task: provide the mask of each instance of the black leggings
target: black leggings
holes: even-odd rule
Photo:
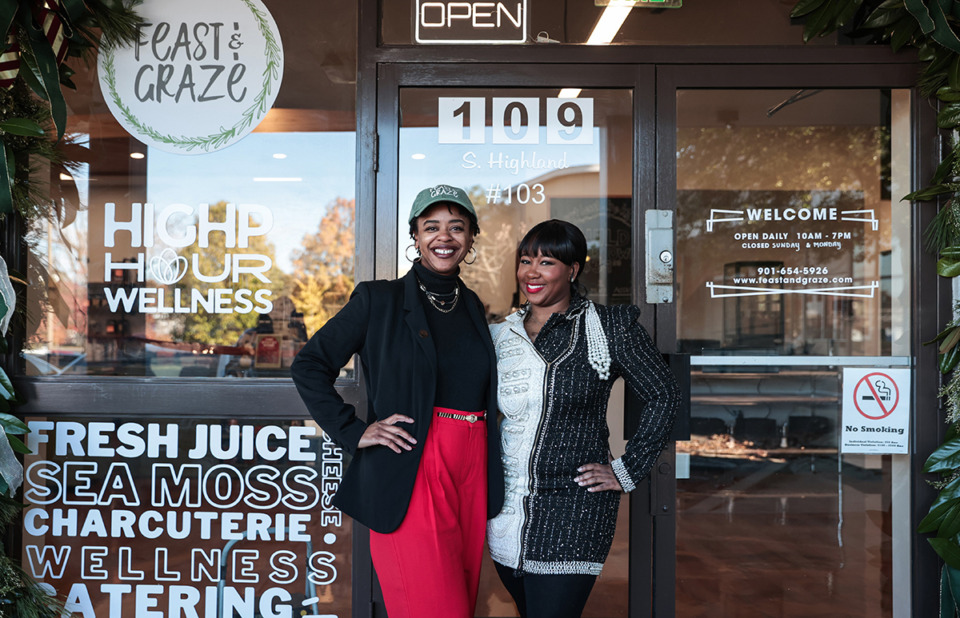
[[[518,574],[513,569],[494,562],[498,574],[505,587],[515,601],[521,618],[580,618],[596,579],[595,575],[570,574],[560,575]]]

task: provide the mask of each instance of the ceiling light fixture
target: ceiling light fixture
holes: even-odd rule
[[[563,98],[570,99],[577,98],[581,92],[581,88],[562,88],[558,94],[558,98],[565,99]]]
[[[131,152],[129,155],[130,158],[139,160],[145,158],[145,154],[141,152]]]
[[[612,2],[605,8],[587,41],[587,45],[602,45],[609,44],[616,35],[630,12],[634,6],[634,2]]]

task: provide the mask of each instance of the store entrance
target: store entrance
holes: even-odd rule
[[[477,210],[481,232],[476,241],[477,261],[462,268],[461,278],[483,299],[490,322],[502,319],[523,303],[515,277],[515,246],[524,233],[535,224],[549,218],[565,219],[579,226],[588,240],[588,265],[582,278],[592,300],[605,304],[638,303],[642,291],[638,284],[643,247],[635,231],[643,208],[650,204],[653,163],[648,140],[652,126],[652,71],[635,68],[554,66],[494,68],[434,66],[382,66],[378,83],[379,171],[377,182],[378,277],[397,277],[411,267],[404,253],[410,244],[406,214],[418,190],[442,183],[466,188]],[[650,597],[641,585],[642,577],[630,574],[634,564],[649,563],[650,545],[631,544],[631,520],[636,519],[637,503],[623,499],[613,547],[584,616],[628,616],[630,606]],[[515,616],[515,608],[486,558],[476,616],[489,617]],[[623,386],[618,384],[609,407],[612,452],[616,458],[624,451],[624,401]],[[649,490],[644,486],[634,492],[637,496]]]
[[[910,600],[891,591],[909,589],[910,522],[903,506],[909,503],[909,455],[888,445],[872,451],[845,435],[844,382],[853,372],[907,372],[911,362],[910,220],[896,202],[910,187],[909,162],[897,156],[911,151],[911,77],[847,67],[689,67],[684,66],[381,65],[378,84],[377,277],[392,278],[406,271],[407,209],[417,190],[442,182],[468,189],[481,218],[477,260],[462,275],[486,303],[489,320],[501,319],[522,301],[514,279],[514,246],[525,231],[544,218],[566,218],[583,228],[591,247],[587,283],[592,299],[605,304],[634,303],[662,353],[689,355],[690,412],[648,480],[623,501],[614,547],[584,617],[700,616],[720,603],[722,615],[805,615],[810,600],[856,609],[851,615],[908,616]],[[489,563],[484,571],[477,617],[516,616]],[[616,457],[631,423],[631,406],[618,387],[610,404],[611,447]]]
[[[871,75],[829,70],[815,76],[733,68],[704,70],[686,67],[662,71],[658,94],[664,114],[658,117],[660,150],[675,153],[674,160],[662,167],[657,201],[676,204],[676,297],[671,324],[677,350],[691,354],[691,440],[677,442],[676,616],[701,616],[708,605],[719,615],[797,616],[802,615],[909,616],[909,574],[897,565],[909,564],[910,526],[909,504],[911,223],[909,209],[899,202],[910,183],[909,162],[890,153],[910,153],[911,94],[909,90],[878,86]]]

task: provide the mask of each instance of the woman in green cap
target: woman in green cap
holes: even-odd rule
[[[504,494],[496,404],[496,358],[479,298],[458,278],[459,266],[473,250],[474,236],[480,232],[476,212],[464,189],[440,184],[419,192],[409,215],[410,233],[417,256],[410,271],[399,280],[360,282],[347,305],[312,337],[293,362],[292,377],[311,415],[333,440],[354,456],[333,502],[340,510],[371,529],[371,553],[390,618],[441,616],[448,618],[472,618],[476,602],[486,520],[500,512]],[[366,421],[335,392],[334,381],[353,354],[359,355],[368,397]]]

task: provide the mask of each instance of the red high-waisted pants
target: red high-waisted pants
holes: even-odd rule
[[[435,416],[423,446],[423,452],[409,507],[403,522],[394,532],[383,534],[370,531],[370,551],[383,594],[389,618],[473,618],[477,596],[486,522],[487,470],[486,421],[472,422]],[[436,407],[433,412],[466,413]]]

